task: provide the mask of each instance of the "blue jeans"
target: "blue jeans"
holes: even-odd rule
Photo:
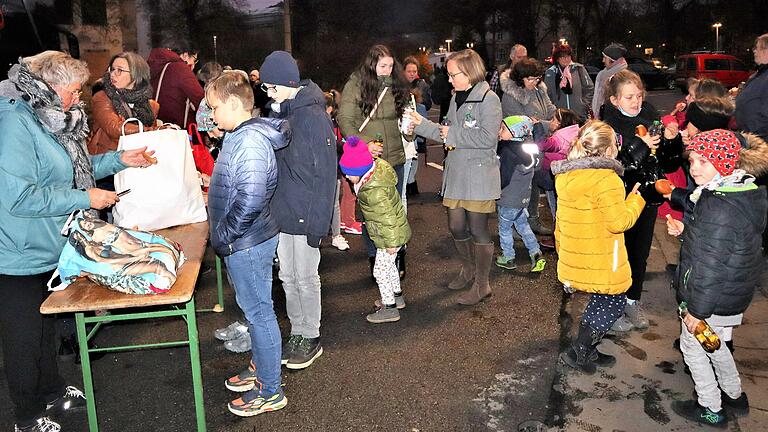
[[[249,329],[252,345],[252,361],[257,367],[257,377],[264,386],[264,391],[270,394],[275,393],[281,386],[281,336],[272,301],[272,265],[278,241],[278,235],[274,237],[256,246],[236,252],[224,259],[235,290],[237,302],[249,323]]]
[[[530,227],[528,220],[528,211],[524,208],[516,208],[497,206],[498,218],[498,224],[500,243],[504,256],[511,259],[515,257],[513,230],[515,228],[520,235],[531,257],[541,252],[538,242]]]

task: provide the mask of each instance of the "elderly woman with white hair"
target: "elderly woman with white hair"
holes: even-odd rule
[[[89,75],[87,64],[61,52],[47,51],[24,59],[10,69],[7,80],[0,82],[0,218],[0,319],[0,337],[9,392],[15,408],[16,431],[58,432],[61,427],[47,415],[84,405],[84,396],[76,388],[66,385],[58,372],[56,360],[54,317],[40,315],[39,309],[48,294],[46,284],[51,277],[66,240],[59,232],[71,211],[100,209],[113,205],[118,199],[116,193],[95,188],[95,179],[111,175],[127,167],[147,166],[143,154],[146,148],[122,152],[109,152],[90,158],[85,143],[88,132],[85,114],[79,102],[82,87]]]

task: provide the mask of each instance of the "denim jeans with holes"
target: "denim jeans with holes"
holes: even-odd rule
[[[268,394],[274,394],[281,386],[281,336],[272,301],[272,265],[279,236],[274,237],[256,246],[236,252],[224,258],[230,278],[234,285],[237,302],[249,323],[249,330],[252,343],[252,359],[257,368],[257,377],[264,387],[263,391]]]

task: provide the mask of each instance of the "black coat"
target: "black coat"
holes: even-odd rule
[[[330,232],[336,186],[337,160],[337,144],[331,120],[326,112],[324,94],[316,84],[309,80],[305,80],[298,83],[303,87],[294,98],[281,103],[279,112],[272,111],[272,116],[288,120],[293,134],[290,145],[276,152],[278,167],[278,183],[271,205],[272,214],[279,225],[282,233],[296,235],[306,235],[310,246],[319,247],[320,239]]]
[[[748,81],[737,97],[735,115],[738,129],[748,132],[754,133],[764,139],[768,139],[768,65],[761,65],[758,70]]]
[[[641,183],[640,192],[648,205],[659,205],[664,202],[663,197],[655,191],[654,182],[659,179],[663,178],[663,173],[670,173],[675,171],[681,166],[682,160],[683,144],[680,135],[670,141],[662,136],[655,157],[651,156],[650,150],[643,140],[636,136],[635,129],[640,124],[650,128],[654,121],[659,119],[658,111],[645,101],[638,116],[634,117],[629,117],[623,114],[611,103],[604,104],[602,110],[602,119],[614,129],[621,136],[622,144],[617,158],[625,168],[623,179],[626,190],[630,191],[636,183]]]
[[[688,312],[700,319],[705,319],[714,314],[726,316],[744,312],[751,302],[755,288],[759,283],[764,262],[761,253],[761,235],[766,225],[766,213],[768,206],[765,187],[731,192],[703,190],[693,212],[692,220],[686,225],[682,235],[682,246],[676,280],[678,300],[688,302]]]

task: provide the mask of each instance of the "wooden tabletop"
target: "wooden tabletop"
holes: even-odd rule
[[[64,290],[52,293],[41,306],[40,311],[44,314],[93,311],[162,305],[185,303],[191,299],[197,279],[201,263],[206,247],[209,231],[208,221],[160,230],[155,232],[180,243],[187,260],[179,270],[176,282],[167,293],[152,295],[134,295],[121,293],[95,283],[85,278],[80,278]]]

